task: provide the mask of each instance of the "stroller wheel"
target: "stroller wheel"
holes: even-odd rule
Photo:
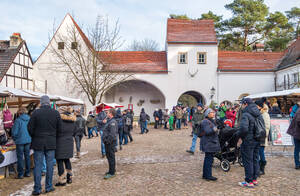
[[[220,164],[221,167],[223,171],[228,172],[230,169],[230,162],[228,161],[229,160],[223,159]]]
[[[243,166],[242,157],[240,155],[238,158],[238,163],[239,163],[242,168]]]

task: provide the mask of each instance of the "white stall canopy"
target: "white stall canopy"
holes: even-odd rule
[[[280,91],[268,92],[256,94],[253,94],[246,97],[247,98],[255,99],[264,97],[269,98],[267,97],[272,97],[289,96],[300,96],[300,88],[296,88],[298,89],[292,89]]]

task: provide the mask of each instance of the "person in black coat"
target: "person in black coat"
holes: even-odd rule
[[[86,121],[82,116],[80,113],[80,110],[76,111],[76,123],[75,121],[76,127],[76,131],[74,135],[74,137],[76,145],[76,158],[80,158],[80,151],[81,145],[81,141],[83,137],[83,135],[87,136],[86,131]]]
[[[257,178],[259,174],[259,154],[260,142],[254,138],[255,132],[255,123],[257,118],[262,122],[264,122],[263,118],[256,104],[249,98],[244,98],[242,101],[242,116],[239,125],[239,129],[234,135],[235,138],[242,138],[242,143],[240,148],[241,150],[241,154],[245,172],[245,182],[239,182],[239,185],[243,187],[252,188],[257,184]]]
[[[159,115],[159,111],[160,110],[156,109],[153,114],[153,115],[155,122],[154,129],[157,129],[159,124],[159,118],[160,120]]]
[[[202,134],[200,135],[203,135],[200,142],[200,148],[205,154],[204,162],[203,167],[203,179],[207,180],[208,181],[216,181],[217,179],[218,178],[212,176],[212,171],[213,157],[214,153],[218,152],[221,150],[218,136],[218,131],[217,126],[214,119],[215,117],[215,111],[210,108],[209,108],[204,112],[205,118],[201,123],[200,127],[202,128]]]
[[[60,108],[62,123],[62,127],[61,131],[58,132],[57,137],[57,147],[55,153],[55,157],[57,161],[57,166],[58,170],[59,180],[56,186],[65,186],[67,182],[68,183],[72,183],[72,168],[70,160],[73,156],[74,146],[73,136],[75,135],[77,127],[75,121],[76,123],[76,117],[73,113],[73,109],[70,107],[62,107]],[[64,173],[64,164],[67,172],[67,181]]]
[[[41,184],[42,170],[44,157],[46,157],[46,161],[47,169],[45,186],[46,192],[50,192],[54,190],[52,183],[54,160],[56,146],[56,139],[57,133],[61,131],[62,121],[59,112],[55,110],[50,108],[50,100],[48,96],[42,96],[40,102],[41,107],[33,112],[29,122],[27,126],[29,133],[32,138],[32,142],[31,144],[34,151],[34,166],[35,164],[34,173],[34,190],[31,195],[39,195],[41,192]]]

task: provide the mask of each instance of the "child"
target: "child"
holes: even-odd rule
[[[174,127],[173,129],[174,116],[173,112],[170,112],[169,121],[169,130],[172,131],[173,131]]]

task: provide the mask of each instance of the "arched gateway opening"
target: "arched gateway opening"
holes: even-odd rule
[[[132,108],[135,116],[139,115],[142,108],[144,108],[146,113],[148,113],[151,119],[153,115],[152,115],[156,108],[163,109],[165,108],[165,97],[159,89],[153,85],[147,82],[139,80],[128,80],[130,81],[125,81],[111,88],[105,95],[105,102],[112,103],[117,103],[123,105],[125,109]]]
[[[188,91],[184,93],[179,97],[178,102],[179,103],[183,104],[183,106],[187,107],[185,106],[191,107],[195,106],[199,103],[206,104],[205,98],[199,93],[195,91]]]

